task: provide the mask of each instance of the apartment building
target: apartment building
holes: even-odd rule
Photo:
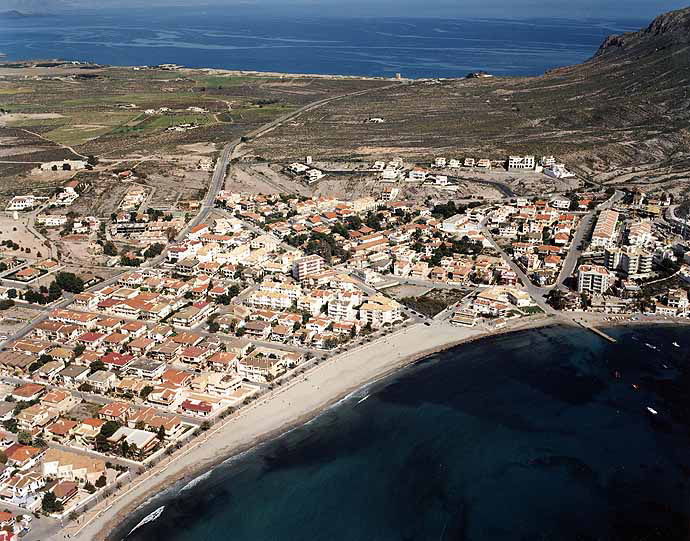
[[[616,229],[619,218],[619,212],[607,209],[600,213],[592,235],[591,244],[592,247],[604,247],[616,245]]]
[[[387,323],[391,324],[401,319],[402,312],[400,304],[393,300],[382,295],[376,295],[369,298],[362,305],[359,310],[360,320],[366,325],[368,322],[373,328],[377,328]]]
[[[318,273],[325,269],[326,265],[325,261],[320,255],[313,254],[294,260],[292,267],[292,274],[295,279],[301,280],[310,275]]]
[[[596,294],[603,294],[610,288],[613,283],[613,277],[606,267],[598,265],[581,265],[578,270],[578,293],[586,292]]]
[[[515,170],[534,170],[536,163],[534,155],[526,155],[524,156],[509,156],[508,161],[508,170],[514,171]]]

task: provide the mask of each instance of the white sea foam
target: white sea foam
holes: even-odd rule
[[[209,478],[213,470],[210,470],[194,478],[178,491],[181,492],[191,489],[202,481]]]
[[[127,534],[129,536],[136,530],[142,526],[151,522],[155,521],[163,512],[166,506],[161,506],[145,517]]]

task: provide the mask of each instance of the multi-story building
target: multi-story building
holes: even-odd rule
[[[598,265],[581,265],[578,270],[578,293],[586,292],[600,294],[604,293],[612,286],[612,276],[606,267]]]
[[[508,161],[508,170],[533,170],[535,167],[535,157],[532,155],[528,155],[524,156],[509,156]]]
[[[616,228],[619,217],[619,213],[613,210],[605,209],[599,216],[592,235],[591,246],[594,247],[601,247],[614,246],[616,239]]]
[[[323,270],[326,265],[324,260],[320,255],[313,254],[294,260],[292,268],[292,274],[295,279],[300,280],[304,279],[307,275],[315,274]]]
[[[628,276],[646,275],[652,272],[653,254],[637,246],[625,246],[621,248],[615,247],[610,247],[605,250],[605,265],[608,270],[613,271],[618,271]]]
[[[359,310],[360,320],[365,324],[370,323],[373,328],[377,328],[387,323],[391,324],[401,319],[401,305],[395,301],[382,295],[377,295],[367,299],[362,305]]]

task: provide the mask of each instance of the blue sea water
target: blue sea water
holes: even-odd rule
[[[421,18],[366,18],[257,15],[227,8],[196,8],[78,11],[45,17],[0,20],[0,52],[7,55],[6,60],[62,58],[116,65],[154,65],[162,63],[177,63],[185,66],[302,73],[392,76],[398,72],[408,77],[461,77],[472,71],[484,70],[499,75],[536,75],[555,67],[579,63],[592,56],[607,35],[638,29],[648,22],[627,14],[617,21],[549,19],[463,19],[461,9],[455,19]]]
[[[129,541],[302,540],[356,541],[447,540],[495,541],[531,540],[688,540],[690,519],[690,445],[688,397],[690,332],[686,328],[656,326],[611,330],[620,341],[613,345],[583,330],[555,327],[505,335],[464,345],[426,359],[363,390],[310,423],[212,470],[194,481],[185,480],[134,513],[110,539],[119,541],[150,512],[163,506],[161,516],[126,536]],[[647,411],[647,405],[659,411],[656,417]],[[644,346],[645,341],[657,346],[657,351]]]

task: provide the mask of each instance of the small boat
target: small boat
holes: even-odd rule
[[[654,415],[656,415],[659,413],[656,410],[648,406],[647,405],[647,410]]]
[[[639,385],[636,384],[632,384],[632,386],[635,390],[639,390]]]
[[[368,394],[366,395],[357,402],[357,404],[359,404],[363,402],[368,399],[370,395]]]
[[[681,346],[676,342],[675,341],[671,344],[674,346],[678,348]]]
[[[645,346],[649,347],[651,349],[656,350],[657,348],[657,347],[652,345],[648,343],[645,343]]]

